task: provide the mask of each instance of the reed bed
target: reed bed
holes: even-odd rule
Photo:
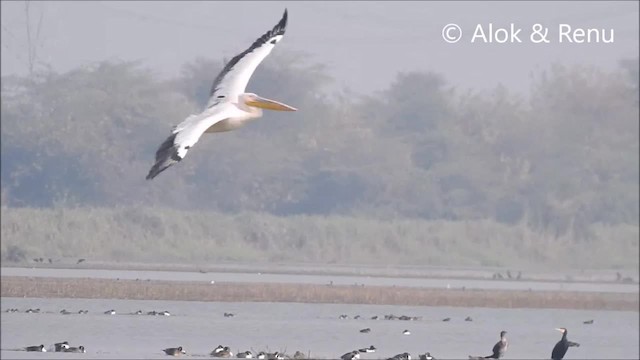
[[[496,308],[557,308],[603,310],[638,311],[639,305],[639,296],[635,293],[608,293],[489,290],[436,289],[378,286],[345,286],[301,284],[247,283],[215,283],[163,281],[120,280],[108,279],[83,279],[20,277],[1,277],[1,297],[66,298],[98,298],[142,300],[206,301],[229,302],[279,302],[326,303],[426,306],[487,307]]]

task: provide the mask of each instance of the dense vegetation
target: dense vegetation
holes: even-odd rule
[[[171,126],[199,110],[206,101],[211,81],[223,63],[202,58],[186,65],[178,78],[163,82],[139,64],[104,62],[60,74],[49,70],[29,78],[3,77],[1,114],[2,248],[4,260],[48,253],[116,260],[157,260],[169,256],[177,261],[211,261],[219,258],[330,262],[364,262],[484,265],[532,264],[549,265],[638,267],[639,171],[638,59],[622,61],[618,70],[607,72],[596,68],[555,66],[534,75],[530,95],[525,98],[500,86],[486,93],[452,88],[439,73],[400,73],[386,91],[357,98],[346,92],[327,94],[326,86],[331,80],[324,68],[300,56],[281,52],[268,59],[255,74],[248,90],[298,107],[298,113],[272,113],[239,131],[204,136],[184,160],[150,182],[144,180],[158,145],[167,137]]]

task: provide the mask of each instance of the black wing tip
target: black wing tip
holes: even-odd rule
[[[281,19],[276,25],[273,29],[272,32],[276,35],[283,35],[286,29],[288,18],[288,11],[286,7],[283,14],[283,15]]]

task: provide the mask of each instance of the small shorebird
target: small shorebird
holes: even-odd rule
[[[25,348],[26,351],[31,352],[46,352],[45,346],[44,345],[41,345],[37,346],[29,346]]]
[[[180,346],[176,348],[168,348],[161,350],[164,351],[166,355],[177,356],[184,354],[186,354],[186,351],[181,347],[183,346]]]

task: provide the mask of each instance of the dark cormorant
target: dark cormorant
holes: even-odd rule
[[[554,360],[562,360],[566,353],[569,347],[575,346],[578,347],[581,345],[578,343],[572,342],[567,340],[567,336],[568,332],[566,328],[557,328],[555,329],[563,333],[561,340],[553,347],[551,358]]]
[[[488,356],[483,357],[479,357],[469,356],[469,359],[499,359],[503,357],[508,347],[508,342],[505,336],[507,332],[503,330],[500,334],[500,340],[494,346],[492,350],[493,354]]]

